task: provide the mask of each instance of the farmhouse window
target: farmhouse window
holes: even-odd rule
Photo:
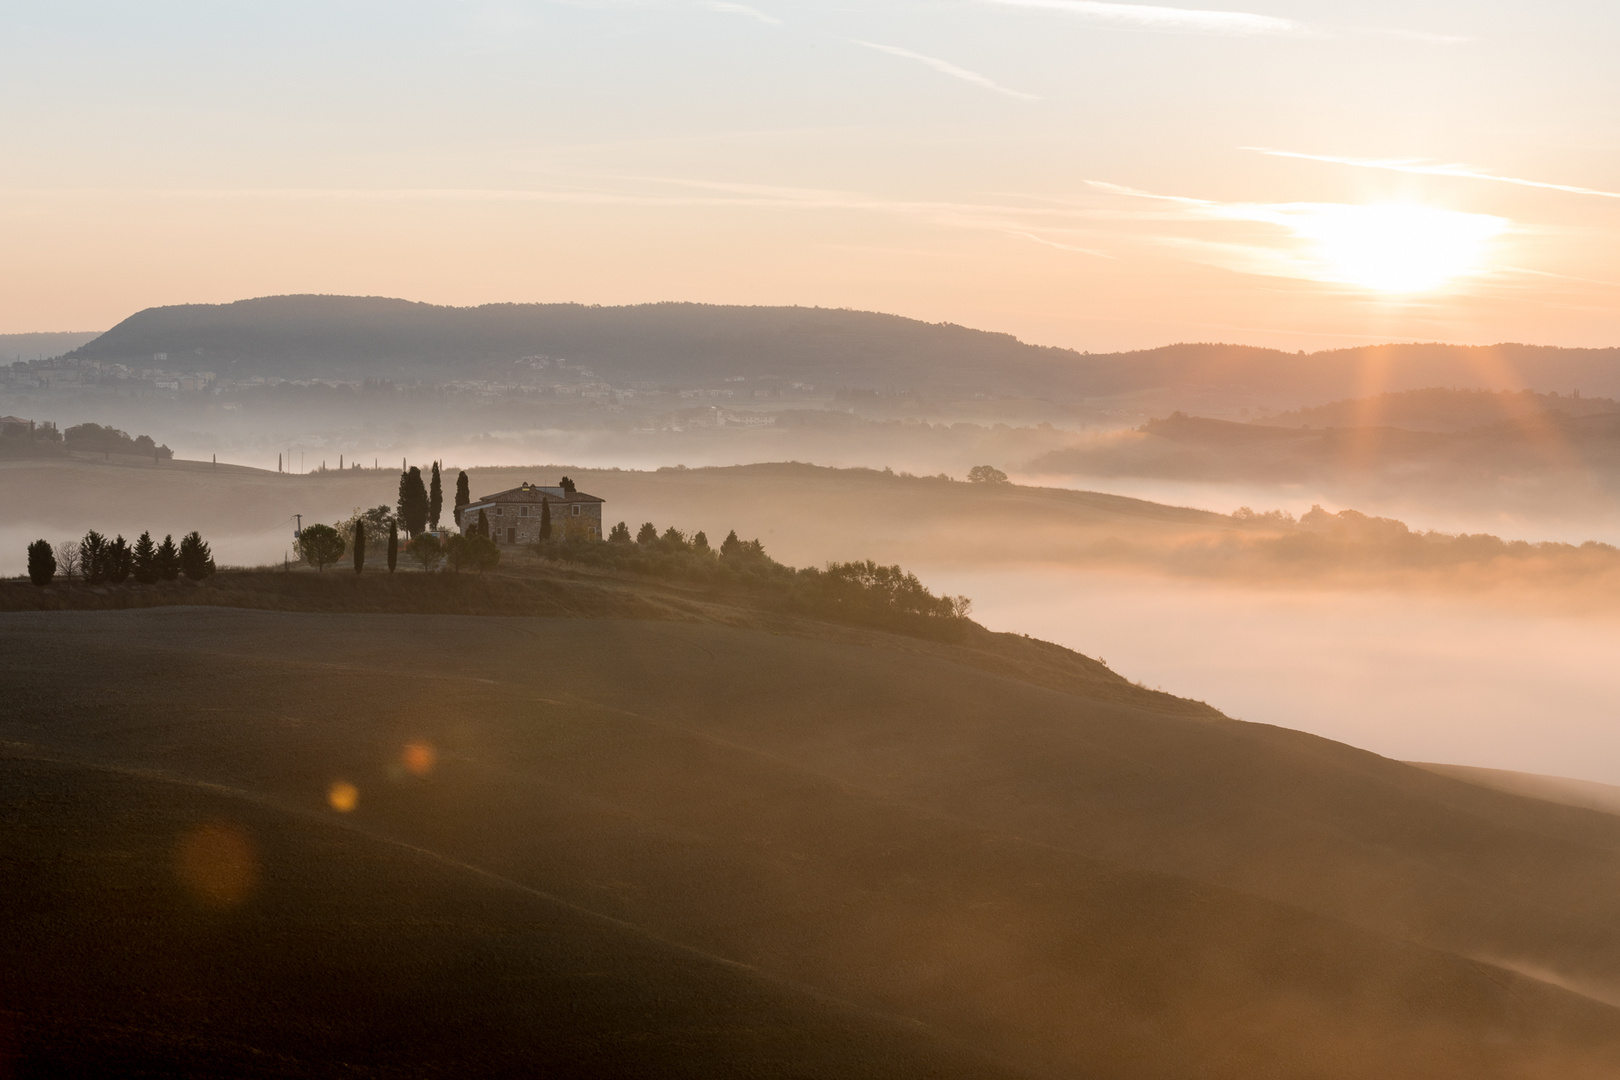
[[[529,513],[529,508],[526,504],[520,507],[520,516],[527,517]]]
[[[580,505],[576,504],[572,507],[572,516],[579,516],[581,512],[581,508]]]
[[[495,509],[495,514],[499,516],[503,514],[503,507],[498,505]]]

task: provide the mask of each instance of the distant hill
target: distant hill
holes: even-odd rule
[[[1562,419],[1620,413],[1620,400],[1567,394],[1429,388],[1340,401],[1291,411],[1258,420],[1259,424],[1278,427],[1355,427],[1388,426],[1414,431],[1462,432],[1507,423],[1519,425],[1545,425]]]
[[[1386,390],[1444,387],[1553,390],[1620,396],[1620,349],[1566,349],[1508,344],[1486,347],[1411,344],[1300,354],[1237,345],[1181,344],[1145,351],[1104,355],[1026,344],[1009,335],[868,312],[820,308],[712,306],[679,302],[608,308],[575,304],[503,304],[456,308],[374,297],[282,296],[217,305],[183,305],[142,310],[69,355],[102,361],[143,362],[165,353],[167,366],[237,375],[443,380],[500,377],[525,357],[545,356],[583,365],[610,383],[699,384],[736,376],[808,383],[817,386],[905,390],[938,395],[1017,395],[1067,400],[1124,398],[1206,412],[1242,406],[1289,408]]]
[[[0,366],[16,362],[51,358],[75,349],[101,336],[101,332],[91,331],[61,332],[0,334]]]

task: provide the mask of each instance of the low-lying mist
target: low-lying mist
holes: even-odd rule
[[[1620,610],[1585,614],[1506,607],[1459,596],[1388,590],[1262,590],[1137,574],[1048,565],[980,567],[921,565],[916,570],[931,587],[974,597],[974,619],[993,629],[1031,634],[1104,659],[1115,670],[1150,687],[1208,702],[1234,718],[1304,730],[1402,760],[1436,761],[1620,783]]]

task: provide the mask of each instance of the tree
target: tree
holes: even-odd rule
[[[419,468],[413,466],[401,476],[398,499],[398,514],[408,536],[414,537],[425,530],[428,514],[428,497]]]
[[[453,522],[458,526],[462,526],[461,515],[462,508],[470,504],[470,488],[468,476],[464,470],[458,472],[455,495]]]
[[[409,553],[417,561],[424,571],[431,571],[437,566],[443,554],[443,546],[435,535],[424,532],[410,541],[408,548]]]
[[[397,564],[399,545],[399,535],[397,522],[391,522],[387,551],[387,566],[390,573],[395,573]]]
[[[357,521],[353,533],[351,543],[354,570],[356,574],[362,573],[366,554],[366,529],[363,521]]]
[[[477,531],[479,535],[488,538],[490,533],[490,528],[486,512],[480,508],[477,521]]]
[[[55,546],[55,555],[58,566],[64,577],[71,582],[80,569],[79,542],[74,540],[59,541]]]
[[[672,549],[684,549],[687,545],[687,540],[683,533],[671,525],[661,537],[663,545]]]
[[[651,521],[643,523],[638,531],[636,539],[637,544],[647,545],[655,542],[658,538],[658,532],[655,525]]]
[[[611,528],[608,538],[611,543],[629,543],[631,540],[627,524],[622,521]]]
[[[304,561],[317,566],[318,571],[324,571],[324,566],[336,562],[344,552],[344,542],[340,533],[332,527],[324,524],[313,524],[303,529],[298,542],[299,551]]]
[[[110,584],[123,584],[129,577],[133,568],[133,551],[120,533],[105,549],[106,564],[106,578]]]
[[[549,500],[542,499],[539,535],[541,541],[550,541],[552,533],[551,513],[549,509]]]
[[[156,563],[156,548],[149,531],[143,531],[133,548],[133,560],[132,572],[136,581],[141,584],[153,584],[158,580],[159,574]]]
[[[495,568],[499,564],[501,557],[500,547],[490,538],[482,536],[471,537],[474,562],[480,573]]]
[[[42,587],[48,584],[56,572],[57,562],[50,543],[43,538],[28,545],[27,552],[28,577],[35,586]]]
[[[693,550],[700,554],[709,554],[711,551],[705,532],[700,530],[693,537],[691,543]]]
[[[439,464],[436,460],[432,465],[431,476],[428,494],[428,520],[436,531],[440,526],[443,496]]]
[[[155,553],[154,562],[160,578],[165,581],[173,581],[178,579],[181,571],[179,552],[172,538],[172,534],[166,534],[165,539],[158,547]]]
[[[735,530],[731,530],[720,547],[720,555],[729,557],[737,555],[741,552],[744,546],[737,536]]]
[[[1009,478],[1007,474],[989,465],[979,465],[971,468],[968,474],[969,482],[994,485],[1006,484]]]
[[[89,530],[79,544],[79,563],[80,571],[86,582],[92,585],[100,584],[106,580],[106,557],[105,550],[107,543],[104,537],[94,530]]]
[[[563,476],[560,480],[559,485],[568,496],[576,493],[576,487],[574,481],[567,476]]]
[[[473,559],[471,551],[471,543],[476,534],[469,536],[457,534],[453,534],[445,541],[444,550],[446,563],[454,573],[459,574],[463,568],[473,565]]]
[[[201,537],[200,533],[194,530],[183,537],[178,550],[179,569],[189,580],[199,581],[215,572],[215,566],[209,546]]]

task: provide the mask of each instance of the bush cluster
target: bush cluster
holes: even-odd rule
[[[120,534],[110,541],[94,529],[79,540],[62,542],[54,546],[42,538],[28,545],[28,573],[33,585],[44,587],[59,573],[70,581],[77,576],[90,585],[135,583],[146,584],[177,580],[182,575],[191,580],[202,580],[216,571],[209,546],[196,531],[186,534],[177,545],[170,534],[156,544],[149,532],[143,532],[132,546]]]
[[[650,522],[642,524],[633,541],[627,524],[622,522],[612,528],[607,543],[565,539],[533,545],[539,556],[621,572],[703,586],[714,592],[744,594],[790,611],[914,632],[936,632],[960,628],[966,622],[972,603],[965,597],[935,596],[911,573],[898,566],[884,566],[871,562],[831,562],[822,568],[792,568],[769,557],[759,539],[743,541],[732,530],[716,550],[701,530],[689,536],[672,526],[661,532]]]

